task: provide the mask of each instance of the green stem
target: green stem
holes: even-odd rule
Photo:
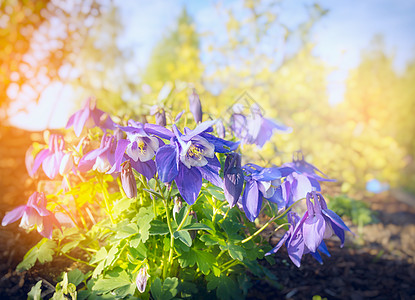
[[[241,263],[240,261],[236,260],[234,261],[228,265],[228,266],[221,270],[221,273],[224,272],[230,268],[236,265]]]
[[[166,212],[167,222],[170,234],[170,247],[168,259],[166,262],[166,259],[164,264],[163,270],[163,278],[167,278],[167,270],[171,265],[172,255],[173,257],[174,241],[173,230],[172,228],[169,210],[167,200],[164,199],[163,201],[165,208]]]
[[[100,173],[98,177],[103,191],[104,200],[106,207],[107,212],[110,218],[112,224],[115,224],[115,222],[111,213],[110,207],[109,204],[109,199],[108,192],[106,188],[101,174]]]
[[[79,206],[75,196],[73,196],[75,204],[76,209],[81,220],[83,226],[88,232],[88,228],[86,222],[82,213]],[[72,190],[71,184],[69,180],[67,175],[63,175],[64,179],[69,189]]]
[[[127,198],[126,194],[125,193],[123,187],[122,189],[122,185],[121,180],[119,175],[117,178],[117,183],[119,187],[119,189],[121,193],[123,198]]]
[[[64,255],[64,256],[76,262],[82,263],[91,267],[95,268],[95,266],[87,262],[73,257],[65,253],[60,252]]]
[[[270,220],[253,234],[245,239],[241,241],[241,243],[245,243],[249,241],[255,237],[259,234],[270,224],[276,219],[276,217],[272,217],[271,219],[270,217]]]
[[[283,217],[297,202],[301,200],[301,199],[295,202],[284,211],[284,212],[277,216],[273,216],[270,220],[253,234],[245,239],[241,241],[241,243],[245,243],[249,241],[255,237],[260,233],[269,225],[274,221],[279,219]]]
[[[186,215],[184,217],[176,230],[177,231],[182,230],[180,229],[184,226],[185,222],[189,215],[191,210],[191,206],[189,207],[188,208]]]

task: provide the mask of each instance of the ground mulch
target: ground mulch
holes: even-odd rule
[[[352,227],[353,231],[358,234],[354,237],[348,233],[346,237],[347,242],[344,248],[340,248],[338,239],[334,238],[326,242],[332,257],[323,256],[324,264],[320,264],[308,255],[304,257],[300,269],[293,265],[289,259],[284,246],[275,256],[275,264],[269,267],[278,279],[279,287],[263,280],[255,281],[248,295],[248,299],[310,299],[315,295],[330,299],[415,299],[415,202],[401,199],[400,194],[393,192],[363,198],[377,214],[378,223],[367,225],[363,228]],[[43,281],[42,289],[46,298],[52,295],[57,275],[64,271],[79,266],[62,257],[56,257],[52,263],[39,265],[26,272],[18,273],[14,270],[27,251],[40,240],[40,236],[35,232],[27,234],[17,223],[4,227],[0,227],[0,299],[26,299],[28,291],[39,280]],[[13,208],[26,202],[28,197],[36,188],[33,181],[27,176],[24,164],[24,155],[33,138],[33,134],[12,128],[3,128],[0,132],[0,219]],[[274,246],[282,234],[278,232],[270,236],[270,243]],[[264,265],[269,265],[265,260]]]

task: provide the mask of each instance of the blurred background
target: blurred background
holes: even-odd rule
[[[24,132],[64,127],[70,114],[79,109],[86,98],[92,95],[98,99],[98,107],[115,115],[136,117],[147,114],[151,105],[163,101],[168,93],[175,101],[163,102],[173,113],[188,108],[188,88],[195,87],[207,112],[226,118],[226,113],[234,102],[247,97],[261,105],[267,117],[276,119],[292,127],[294,133],[276,136],[263,149],[260,159],[277,164],[290,161],[293,151],[301,150],[307,159],[339,183],[339,191],[350,195],[394,189],[408,193],[415,193],[415,51],[415,2],[402,0],[360,1],[283,1],[261,0],[229,1],[145,1],[75,0],[71,1],[47,0],[0,0],[0,105],[2,157],[14,153],[22,159],[30,141]],[[2,173],[12,173],[10,159],[2,158]]]

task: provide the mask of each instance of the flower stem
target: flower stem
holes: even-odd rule
[[[172,228],[170,216],[167,200],[163,199],[164,206],[165,206],[167,221],[168,226],[170,234],[170,246],[168,260],[162,265],[164,265],[163,270],[163,278],[166,278],[167,276],[167,270],[171,265],[172,255],[173,257],[174,241],[173,230]]]
[[[81,220],[83,226],[87,231],[88,229],[86,222],[82,213],[79,206],[75,196],[73,196],[75,204],[76,209]],[[72,188],[71,184],[67,175],[63,175],[64,179],[69,189],[72,190]]]
[[[115,222],[111,213],[110,207],[109,204],[109,199],[108,192],[106,188],[101,174],[98,176],[103,192],[104,201],[105,203],[107,212],[110,218],[112,224],[115,224]]]
[[[60,252],[64,255],[64,256],[72,260],[77,262],[82,263],[91,267],[95,268],[95,266],[87,262],[73,257],[65,253]]]
[[[181,222],[176,230],[177,231],[182,230],[180,229],[184,226],[185,222],[189,215],[191,210],[191,205],[190,208],[189,206],[186,214],[183,218]]]

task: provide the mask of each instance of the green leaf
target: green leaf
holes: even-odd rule
[[[61,248],[60,252],[65,253],[66,253],[76,247],[77,247],[80,242],[79,240],[77,240],[67,243]]]
[[[222,239],[215,235],[207,234],[200,236],[200,240],[204,242],[206,246],[211,246],[219,244],[221,245],[225,245],[225,243]]]
[[[179,224],[180,224],[187,213],[188,209],[189,211],[189,206],[185,205],[186,206],[183,206],[177,214],[175,219],[178,225]],[[189,223],[191,218],[189,218],[185,221],[188,221],[189,219]]]
[[[41,298],[41,290],[42,280],[40,280],[32,287],[28,294],[28,300],[40,300]]]
[[[137,219],[137,224],[139,228],[139,233],[141,237],[141,241],[144,243],[148,240],[149,236],[149,231],[151,226],[151,222],[154,218],[154,214],[152,210],[152,207],[144,207],[140,208],[139,212],[135,219]]]
[[[138,226],[135,224],[128,224],[124,226],[121,229],[117,230],[117,233],[115,237],[117,239],[123,239],[131,236],[132,235],[137,234],[139,231]]]
[[[176,295],[178,291],[177,286],[178,288],[178,278],[174,277],[173,278],[169,277],[168,278],[167,277],[162,285],[160,278],[156,278],[153,282],[150,289],[151,293],[152,296],[157,300],[168,300],[173,299]]]
[[[193,223],[195,224],[191,224],[183,227],[182,230],[213,230],[210,227],[204,224],[200,223]]]
[[[246,254],[246,252],[244,248],[238,245],[228,243],[224,246],[221,245],[220,248],[222,250],[228,250],[230,256],[234,259],[236,259],[242,262]]]
[[[108,254],[106,249],[103,247],[96,252],[94,257],[91,259],[90,264],[93,264],[102,261],[106,258]]]
[[[180,240],[189,247],[191,247],[192,243],[192,239],[188,231],[182,230],[178,231],[175,231],[173,235],[175,239],[179,239]]]
[[[119,297],[124,297],[128,295],[132,295],[135,290],[135,283],[129,275],[124,270],[120,272],[114,271],[110,272],[103,278],[98,279],[95,284],[91,289],[99,294],[104,294],[108,293],[112,291]]]
[[[52,240],[46,239],[48,238],[43,238],[40,242],[27,252],[22,262],[16,267],[17,271],[22,271],[30,269],[35,264],[37,260],[41,263],[50,262],[53,258],[54,250],[58,244]]]
[[[239,241],[243,239],[243,237],[238,234],[239,230],[244,227],[243,226],[242,224],[226,219],[221,225],[221,226],[228,236],[229,238],[230,239]]]
[[[214,197],[219,200],[224,201],[225,199],[224,193],[222,189],[218,187],[214,186],[210,186],[208,187],[207,187],[204,193],[208,195],[212,195]]]
[[[84,276],[83,272],[78,269],[75,269],[68,272],[68,282],[73,284],[76,286],[77,286],[84,280]]]
[[[219,277],[215,277],[212,273],[207,278],[208,281],[207,288],[209,291],[215,289],[216,289],[216,294],[218,299],[228,300],[229,299],[236,299],[234,300],[242,299],[243,297],[240,290],[238,286],[232,278],[222,273]]]
[[[170,232],[167,224],[159,220],[154,220],[150,222],[151,227],[148,234],[153,235],[164,235]]]
[[[185,268],[189,266],[191,267],[194,266],[197,262],[197,265],[201,272],[206,275],[209,274],[210,270],[212,269],[213,265],[216,261],[214,256],[210,253],[205,251],[195,250],[197,249],[190,248],[189,252],[184,252],[178,259],[180,264],[182,268]]]

